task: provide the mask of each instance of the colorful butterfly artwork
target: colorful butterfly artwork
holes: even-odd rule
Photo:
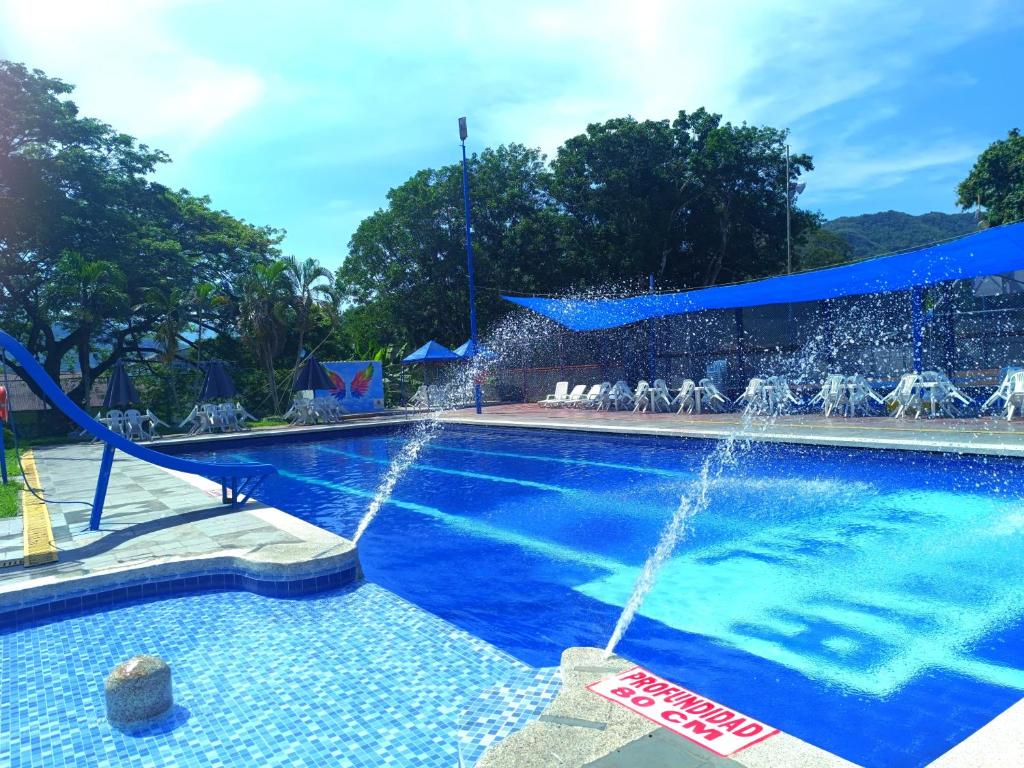
[[[332,370],[328,369],[327,370],[332,383],[331,395],[338,399],[344,399],[346,394],[346,388],[345,383],[340,374]]]
[[[372,363],[353,377],[350,386],[351,393],[353,397],[362,397],[366,395],[369,389],[374,373],[374,368]]]

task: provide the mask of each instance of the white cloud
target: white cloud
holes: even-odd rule
[[[171,18],[177,10],[188,10],[189,2],[110,0],[98,4],[71,0],[37,0],[31,3],[13,2],[0,5],[0,21],[4,30],[3,54],[76,84],[75,99],[83,113],[100,119],[179,156],[212,137],[230,121],[258,103],[265,93],[264,79],[252,69],[223,62],[191,50],[174,31]]]

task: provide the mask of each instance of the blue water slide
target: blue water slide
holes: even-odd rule
[[[27,349],[7,333],[0,331],[0,351],[10,355],[42,390],[51,403],[92,436],[104,443],[104,448],[90,522],[90,529],[98,530],[115,450],[120,450],[137,458],[168,469],[198,475],[219,482],[222,488],[222,503],[238,506],[245,502],[264,478],[278,472],[272,465],[259,463],[216,463],[198,462],[164,454],[133,442],[111,430],[90,416],[64,393]]]

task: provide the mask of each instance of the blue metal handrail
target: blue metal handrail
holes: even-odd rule
[[[278,472],[273,465],[258,463],[210,463],[193,461],[161,453],[131,441],[97,421],[71,400],[25,347],[7,333],[0,331],[0,352],[9,353],[40,388],[52,403],[86,432],[105,444],[90,521],[90,529],[98,530],[115,449],[119,449],[132,456],[168,469],[201,476],[220,482],[222,489],[222,503],[238,506],[245,502],[264,478]]]

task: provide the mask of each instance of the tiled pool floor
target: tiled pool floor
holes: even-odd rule
[[[488,745],[541,713],[558,691],[557,669],[536,670],[371,583],[296,599],[268,598],[244,592],[209,592],[119,605],[46,623],[30,622],[0,629],[0,765],[21,766],[131,765],[136,766],[330,766],[338,768],[440,766],[472,765]],[[140,652],[155,653],[171,663],[177,708],[166,720],[131,735],[111,728],[104,716],[103,679],[116,663]]]

